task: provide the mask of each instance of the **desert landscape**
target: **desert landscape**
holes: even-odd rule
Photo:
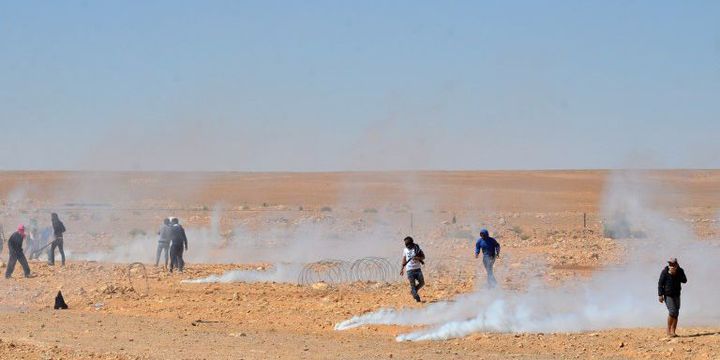
[[[0,357],[22,359],[265,359],[282,358],[405,359],[510,358],[525,359],[626,358],[687,358],[712,359],[720,357],[720,293],[712,276],[718,264],[707,259],[720,252],[720,170],[675,170],[671,171],[540,171],[284,173],[8,172],[0,173],[1,219],[6,240],[18,224],[36,219],[41,228],[49,225],[51,212],[58,212],[68,230],[65,236],[67,266],[48,266],[44,255],[29,264],[36,277],[24,279],[20,268],[0,286]],[[677,338],[664,338],[665,306],[657,302],[657,277],[669,256],[676,256],[688,274]],[[171,274],[154,264],[158,228],[167,216],[177,216],[189,235],[185,272]],[[399,275],[404,236],[412,235],[427,254],[422,304],[413,302],[406,279]],[[485,288],[485,272],[473,253],[479,229],[487,227],[503,248],[496,266],[498,289]],[[70,309],[52,310],[56,292],[61,291]],[[7,244],[2,254],[3,272],[7,261]]]

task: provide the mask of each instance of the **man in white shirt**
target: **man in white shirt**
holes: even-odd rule
[[[418,291],[423,287],[425,283],[421,268],[424,263],[425,256],[419,245],[415,244],[413,238],[409,236],[404,239],[405,246],[404,253],[400,274],[402,277],[406,270],[408,279],[410,283],[412,296],[417,302],[421,301]]]

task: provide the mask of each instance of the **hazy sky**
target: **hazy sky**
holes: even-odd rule
[[[0,10],[0,169],[295,170],[612,168],[619,167],[720,167],[720,1],[463,1],[172,1],[2,1]]]

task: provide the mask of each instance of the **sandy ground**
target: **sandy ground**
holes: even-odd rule
[[[23,279],[18,267],[13,278],[0,284],[0,357],[28,359],[136,359],[401,358],[405,359],[468,358],[554,359],[559,358],[720,358],[720,328],[684,328],[681,320],[678,338],[665,340],[662,317],[655,328],[615,329],[585,333],[514,334],[482,333],[447,341],[395,342],[395,336],[410,329],[397,326],[370,326],[335,332],[335,323],[384,307],[416,307],[403,281],[300,285],[291,283],[230,283],[188,284],[180,281],[241,269],[269,269],[273,264],[261,261],[232,261],[232,255],[214,263],[190,262],[184,274],[170,274],[143,259],[147,276],[139,266],[129,267],[130,261],[88,261],[88,253],[112,251],[135,232],[153,233],[168,213],[181,217],[187,229],[218,223],[217,236],[231,242],[238,226],[254,231],[306,221],[328,222],[328,228],[344,234],[374,223],[384,223],[398,237],[386,240],[399,244],[403,234],[412,233],[439,266],[428,265],[427,282],[423,295],[427,302],[443,301],[474,290],[478,277],[472,253],[473,237],[479,226],[488,226],[504,246],[504,256],[496,265],[502,288],[511,291],[523,291],[530,281],[539,280],[551,285],[584,279],[600,268],[624,263],[624,243],[604,237],[599,211],[607,172],[598,171],[528,172],[331,173],[327,174],[43,173],[34,172],[0,173],[1,219],[7,237],[17,223],[34,217],[47,224],[50,211],[57,211],[65,221],[69,261],[65,267],[50,267],[43,261],[30,261],[35,278]],[[679,189],[663,197],[663,206],[670,206],[678,220],[690,224],[701,239],[718,239],[717,213],[720,202],[720,171],[675,171],[646,174],[652,181]],[[52,310],[53,298],[61,289],[71,309],[62,311]],[[148,242],[147,253],[154,253],[154,242]],[[266,246],[262,237],[254,246]],[[190,237],[190,253],[196,246]]]

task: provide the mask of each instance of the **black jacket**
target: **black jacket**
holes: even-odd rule
[[[666,266],[661,272],[658,284],[658,296],[679,296],[681,293],[681,283],[687,283],[687,279],[683,269],[679,267],[678,268],[677,272],[674,276],[669,274],[669,268]]]
[[[170,236],[171,246],[177,246],[182,247],[184,246],[187,250],[187,239],[184,228],[180,225],[172,225],[170,228]]]
[[[55,237],[62,237],[64,232],[66,231],[66,230],[62,221],[58,220],[57,221],[53,220],[52,223]]]
[[[9,237],[8,242],[8,246],[10,253],[15,254],[22,254],[23,252],[22,248],[23,240],[23,236],[19,234],[21,233],[15,232]]]

